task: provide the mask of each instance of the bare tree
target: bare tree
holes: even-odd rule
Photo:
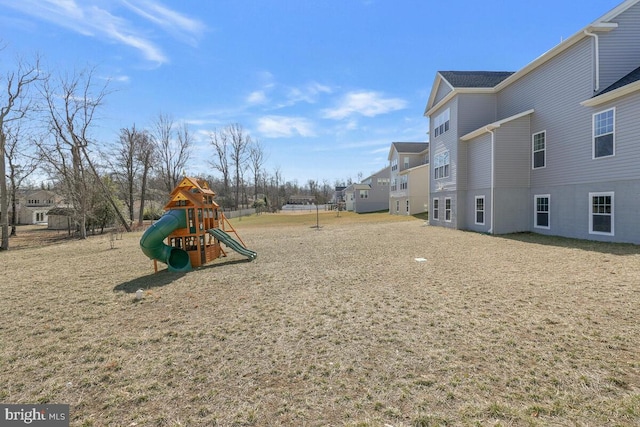
[[[191,154],[192,137],[187,125],[183,124],[178,129],[174,129],[175,124],[170,115],[160,113],[154,121],[152,135],[159,158],[159,167],[158,171],[167,191],[171,192],[178,183]]]
[[[245,135],[243,127],[240,124],[236,123],[228,126],[227,131],[230,137],[230,159],[233,165],[235,177],[234,181],[235,187],[235,192],[234,207],[238,209],[240,197],[240,189],[242,185],[242,181],[241,178],[245,164],[248,148],[251,143],[251,139],[249,135]]]
[[[137,193],[137,185],[140,174],[144,169],[145,165],[144,160],[144,155],[141,156],[141,147],[148,139],[146,132],[137,130],[134,124],[131,128],[121,128],[118,142],[112,155],[114,160],[111,166],[115,173],[115,181],[117,182],[126,204],[130,220],[134,221],[134,204]]]
[[[211,166],[222,174],[223,188],[223,194],[220,195],[223,201],[227,201],[229,196],[230,182],[229,149],[229,139],[228,134],[224,131],[213,130],[209,135],[210,137],[210,142],[215,151],[215,160],[209,162]]]
[[[42,78],[39,69],[39,58],[36,58],[33,64],[28,64],[18,60],[17,67],[0,78],[0,82],[4,88],[0,96],[0,210],[1,214],[0,221],[1,234],[0,241],[0,250],[7,250],[9,246],[9,219],[7,211],[8,205],[8,196],[6,174],[6,158],[7,154],[6,147],[7,133],[6,124],[24,118],[30,106],[28,90],[32,84]]]
[[[149,134],[147,131],[141,133],[138,142],[136,156],[142,167],[142,174],[140,188],[140,200],[139,221],[139,225],[142,225],[144,220],[144,214],[148,177],[149,171],[151,170],[153,161],[156,153],[155,147]]]
[[[6,144],[5,149],[6,153],[8,170],[7,177],[9,179],[10,189],[9,194],[11,206],[12,218],[10,236],[16,236],[17,212],[17,193],[21,187],[25,179],[29,177],[37,168],[38,164],[38,159],[34,156],[25,154],[26,144],[23,143],[26,139],[21,133],[21,128],[18,121],[15,127],[7,127],[6,134]]]
[[[254,140],[249,148],[249,168],[253,174],[254,194],[254,200],[257,200],[258,190],[261,177],[263,173],[262,169],[266,160],[266,155],[262,146],[258,140]]]
[[[89,212],[89,205],[91,174],[99,176],[89,157],[88,148],[92,141],[90,134],[90,130],[97,112],[107,94],[108,81],[103,85],[96,85],[94,81],[94,68],[65,77],[61,77],[57,86],[52,86],[49,79],[44,81],[42,92],[46,107],[52,140],[40,145],[42,156],[63,180],[69,199],[72,203],[82,239],[87,237],[87,216]],[[113,198],[108,197],[125,229],[131,229],[119,210]],[[95,181],[106,195],[110,194],[101,179]]]

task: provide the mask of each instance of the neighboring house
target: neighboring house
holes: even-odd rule
[[[526,231],[592,240],[640,243],[638,216],[640,209],[640,60],[640,0],[628,0],[559,44],[517,72],[437,72],[425,113],[430,120],[431,207],[429,224],[498,234]]]
[[[62,207],[57,207],[50,209],[47,213],[48,220],[47,223],[47,228],[54,230],[71,230],[75,229],[75,223],[73,219],[73,215],[74,213],[72,208]]]
[[[364,179],[361,183],[348,185],[344,190],[345,198],[346,210],[358,213],[362,213],[383,211],[389,209],[389,166]]]
[[[48,211],[59,204],[61,200],[55,193],[47,190],[37,190],[24,193],[19,196],[16,208],[17,212],[17,224],[46,224],[48,221]]]
[[[393,142],[390,148],[388,159],[390,163],[390,177],[389,210],[390,214],[405,215],[411,215],[419,213],[428,212],[429,198],[429,143],[415,142]]]

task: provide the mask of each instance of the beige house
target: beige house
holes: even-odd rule
[[[388,159],[390,163],[390,177],[389,210],[390,214],[401,215],[412,215],[429,211],[429,143],[413,142],[393,142],[390,148]]]
[[[59,196],[52,192],[47,190],[37,190],[24,193],[19,197],[17,204],[17,224],[46,224],[48,221],[48,211],[59,204],[61,200]]]

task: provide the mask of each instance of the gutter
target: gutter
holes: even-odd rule
[[[488,231],[489,234],[494,234],[494,208],[495,204],[494,201],[495,173],[494,169],[495,159],[495,134],[494,129],[498,128],[495,127],[490,125],[486,127],[486,131],[491,134],[491,183],[490,187],[491,199],[491,215],[490,228]]]
[[[594,92],[598,92],[600,88],[600,72],[599,49],[599,38],[597,34],[592,33],[588,28],[583,31],[586,36],[590,36],[594,38],[595,42],[595,85]]]

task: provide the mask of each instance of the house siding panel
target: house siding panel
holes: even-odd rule
[[[468,176],[467,189],[471,191],[479,189],[490,188],[491,184],[491,135],[486,133],[473,140],[466,142],[469,161],[468,164]]]
[[[529,179],[531,166],[530,153],[530,116],[525,116],[507,123],[495,130],[495,154],[494,158],[495,166],[494,178],[496,187],[515,187],[528,188],[530,183]]]
[[[636,24],[640,21],[640,4],[636,4],[617,17],[612,22],[618,23],[618,28],[607,33],[599,34],[600,52],[600,90],[606,88],[639,66],[638,58],[640,58],[640,26]]]
[[[439,102],[448,94],[452,91],[448,84],[443,81],[441,81],[438,88],[434,101],[434,105],[435,105]]]
[[[536,110],[531,118],[531,133],[547,130],[547,162],[545,168],[533,171],[531,175],[532,185],[556,185],[566,182],[568,176],[577,181],[590,181],[592,174],[591,125],[592,116],[588,109],[579,104],[592,96],[593,78],[592,63],[593,65],[592,38],[586,38],[558,57],[554,58],[498,93],[498,117],[503,118],[531,109]]]

